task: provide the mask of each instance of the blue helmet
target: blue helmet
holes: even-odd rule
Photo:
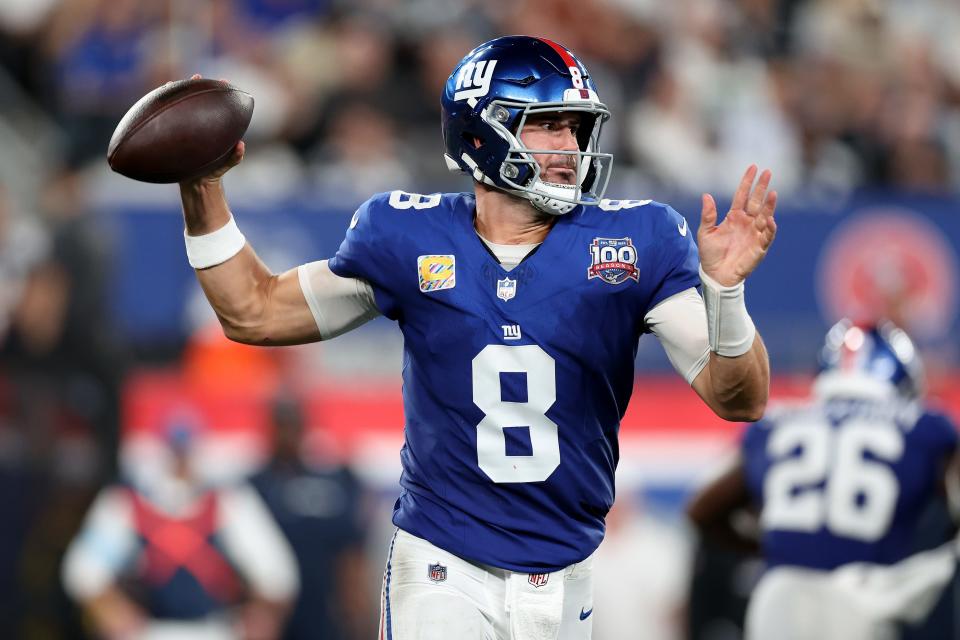
[[[557,215],[567,213],[579,204],[596,204],[605,190],[613,160],[612,154],[598,152],[601,124],[610,117],[609,110],[599,100],[595,86],[583,63],[565,48],[547,39],[524,36],[508,36],[495,39],[480,45],[465,56],[447,80],[441,101],[445,157],[449,169],[469,173],[478,181],[529,200],[540,210]],[[526,148],[519,138],[519,133],[530,114],[560,111],[581,113],[583,117],[577,134],[579,151],[538,150]],[[541,169],[533,153],[576,155],[577,184],[571,185],[548,182],[541,179]]]
[[[882,321],[874,325],[858,325],[848,320],[842,320],[830,328],[820,357],[822,370],[815,384],[815,389],[822,395],[865,395],[873,397],[885,397],[893,393],[909,399],[916,399],[922,396],[924,391],[924,370],[916,347],[906,332],[888,321]]]

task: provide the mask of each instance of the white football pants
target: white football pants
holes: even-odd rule
[[[392,542],[385,569],[381,599],[380,639],[388,640],[588,640],[591,636],[593,604],[592,557],[550,574],[527,574],[482,565],[462,559],[402,530],[397,530]]]
[[[759,582],[752,595],[748,606],[746,622],[746,636],[748,640],[878,640],[897,637],[897,622],[918,623],[926,618],[954,573],[956,564],[956,542],[951,542],[935,549],[915,554],[894,565],[879,565],[864,563],[852,563],[828,572],[789,567],[780,567],[770,570]]]

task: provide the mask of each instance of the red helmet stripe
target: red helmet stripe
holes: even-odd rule
[[[560,55],[567,67],[575,67],[579,68],[577,62],[567,50],[557,43],[551,40],[544,38],[537,38],[551,47]]]

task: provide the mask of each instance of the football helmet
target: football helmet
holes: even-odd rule
[[[905,331],[888,321],[882,321],[874,325],[859,325],[845,319],[834,325],[827,334],[820,360],[822,370],[815,383],[815,391],[821,395],[833,396],[840,395],[863,396],[884,398],[896,394],[908,399],[918,399],[923,395],[925,384],[924,369],[916,347]]]
[[[449,169],[468,173],[476,180],[528,200],[541,211],[557,215],[565,214],[580,204],[597,204],[605,190],[613,160],[612,154],[598,152],[601,126],[611,115],[599,98],[593,81],[584,65],[564,47],[550,40],[526,36],[506,36],[481,44],[465,56],[447,80],[441,101],[445,157]],[[579,112],[582,119],[577,134],[578,150],[541,150],[527,148],[518,136],[529,116],[548,112]],[[576,184],[562,184],[545,181],[541,175],[541,168],[533,156],[538,153],[576,156]]]

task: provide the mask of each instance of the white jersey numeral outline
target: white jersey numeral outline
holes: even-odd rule
[[[410,193],[400,190],[390,192],[389,203],[395,209],[403,210],[413,208],[418,210],[436,207],[441,203],[442,194],[437,193],[435,194],[426,195],[415,193]]]
[[[598,206],[601,210],[613,212],[625,209],[629,209],[649,204],[653,200],[647,199],[643,200],[629,199],[625,200],[611,199],[602,199],[598,204]]]

